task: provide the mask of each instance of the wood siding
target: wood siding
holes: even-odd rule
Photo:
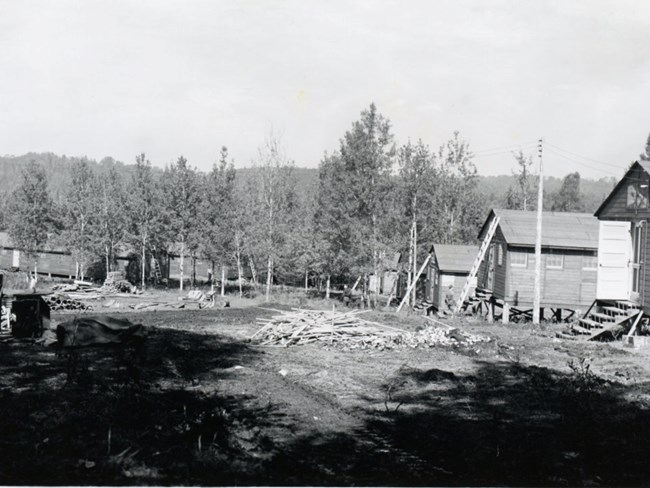
[[[575,250],[554,250],[542,249],[542,281],[541,300],[542,306],[564,306],[568,308],[588,306],[594,301],[596,293],[596,282],[597,272],[596,268],[585,268],[589,260],[594,256],[596,252]],[[508,291],[505,299],[510,303],[524,305],[530,305],[534,302],[535,257],[534,249],[510,247],[508,251]],[[512,266],[512,252],[519,252],[526,253],[527,259],[527,266]],[[551,255],[556,256],[562,256],[562,269],[547,268],[547,261]]]
[[[506,292],[507,272],[507,252],[506,254],[507,244],[499,226],[492,240],[491,246],[494,246],[494,282],[492,288],[494,295],[498,298],[504,298]],[[490,267],[490,253],[489,247],[479,268],[477,276],[477,286],[480,288],[488,288],[488,274]],[[502,259],[502,264],[499,266],[498,255],[498,247],[501,247]]]
[[[645,220],[650,217],[650,208],[642,209],[628,208],[627,201],[628,184],[624,184],[612,196],[610,200],[598,215],[598,220],[627,220],[632,221]],[[647,185],[648,179],[648,175],[641,167],[636,167],[625,175],[626,180],[632,183],[636,183],[643,182]],[[649,191],[646,187],[643,191]]]
[[[648,314],[650,314],[650,274],[647,267],[648,259],[650,255],[650,241],[648,238],[648,223],[646,220],[645,224],[643,238],[644,245],[642,246],[643,252],[641,259],[641,288],[639,296],[640,298],[640,303],[644,311]]]

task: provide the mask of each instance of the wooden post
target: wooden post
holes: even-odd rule
[[[225,297],[225,265],[226,264],[222,263],[221,268],[221,296],[224,297]]]
[[[330,276],[328,273],[326,283],[326,299],[330,300]]]
[[[414,277],[416,272],[417,266],[417,223],[414,217],[413,226],[413,269]],[[412,299],[411,301],[413,307],[416,303],[417,293],[417,286],[414,286],[412,293]],[[417,277],[415,280],[417,284]]]
[[[400,304],[397,309],[397,312],[399,312],[403,306],[406,301],[408,300],[411,290],[415,285],[419,277],[429,262],[431,258],[431,254],[429,254],[422,265],[414,279],[407,290]]]
[[[539,324],[540,322],[541,284],[541,253],[542,231],[543,192],[543,171],[542,148],[542,139],[540,139],[538,149],[540,165],[539,176],[538,199],[536,235],[535,250],[535,269],[534,292],[533,315],[533,324]]]
[[[185,245],[184,240],[185,239],[181,238],[181,248],[179,264],[180,274],[180,282],[179,289],[181,293],[183,291],[184,271],[184,257]]]
[[[505,301],[503,305],[502,322],[504,324],[508,324],[509,322],[509,304],[506,302]]]

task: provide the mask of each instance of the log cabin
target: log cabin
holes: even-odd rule
[[[430,251],[431,255],[430,265],[427,270],[426,295],[436,310],[445,310],[445,296],[449,285],[453,285],[454,296],[457,301],[461,291],[466,281],[479,250],[478,246],[468,245],[455,245],[433,244]],[[476,285],[476,278],[473,278],[470,290],[470,296]]]
[[[576,310],[589,307],[594,301],[596,294],[598,242],[598,221],[592,214],[576,213],[544,212],[542,222],[541,287],[541,317],[544,318],[544,309],[549,309],[557,319],[561,319],[563,310],[569,310],[572,315]],[[493,219],[498,216],[499,223],[477,273],[477,288],[488,291],[492,300],[504,306],[504,322],[509,309],[531,315],[534,299],[536,223],[537,212],[531,211],[492,209],[479,234],[479,239],[483,240]]]

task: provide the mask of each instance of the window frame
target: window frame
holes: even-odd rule
[[[548,269],[553,269],[560,270],[564,269],[564,254],[551,251],[546,254],[545,264],[545,268]],[[553,265],[549,264],[549,257],[559,257],[560,259],[560,265]]]
[[[526,251],[522,251],[513,249],[510,253],[510,263],[511,267],[522,268],[527,268],[528,266],[528,254],[530,254]],[[524,262],[522,263],[515,262],[513,258],[516,254],[518,256],[523,255],[524,257]]]
[[[596,271],[598,267],[598,256],[599,255],[596,254],[592,255],[583,255],[582,264],[582,268],[580,269],[585,270]],[[593,259],[594,265],[592,266],[586,266],[585,261],[587,259]]]

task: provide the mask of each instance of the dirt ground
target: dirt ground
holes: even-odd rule
[[[647,485],[650,478],[646,447],[650,447],[650,414],[649,351],[610,344],[567,341],[554,338],[558,326],[497,325],[463,320],[455,323],[461,330],[490,337],[491,341],[467,347],[351,351],[326,346],[260,347],[247,340],[257,329],[254,318],[274,313],[242,302],[222,309],[126,312],[119,315],[146,326],[147,335],[144,352],[93,349],[81,354],[76,365],[43,344],[14,340],[0,343],[0,484],[185,485],[486,485],[583,486]],[[371,319],[408,328],[424,322],[421,317],[401,317],[392,313],[370,312]],[[52,316],[54,323],[71,318],[65,314]]]

